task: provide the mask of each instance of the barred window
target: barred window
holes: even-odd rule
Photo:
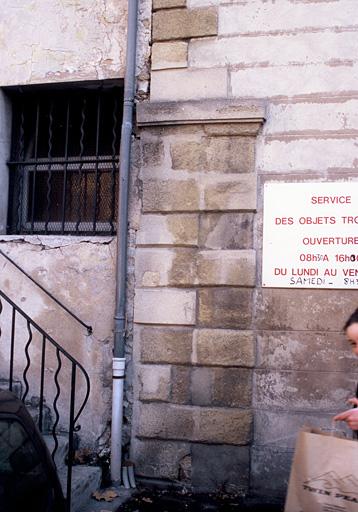
[[[8,220],[8,232],[12,234],[47,234],[102,235],[115,234],[117,210],[119,151],[123,92],[120,86],[102,82],[100,86],[88,84],[80,87],[54,88],[29,86],[10,92],[13,109],[11,158],[9,162],[10,190]]]

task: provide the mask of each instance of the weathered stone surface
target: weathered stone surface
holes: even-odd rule
[[[178,211],[194,211],[199,209],[199,192],[197,183],[193,180],[168,180],[164,181],[160,180],[146,180],[143,185],[143,212]]]
[[[254,147],[255,139],[251,137],[218,137],[201,138],[203,140],[196,142],[192,141],[180,142],[176,142],[171,145],[171,153],[173,169],[180,169],[192,171],[207,171],[229,173],[247,173],[253,171],[254,167]]]
[[[237,251],[233,250],[212,250],[198,252],[197,267],[198,284],[205,285],[220,285],[255,286],[256,266],[256,254],[254,250],[241,250]]]
[[[186,404],[190,403],[190,368],[183,366],[172,366],[171,371],[171,402],[181,404]]]
[[[200,218],[199,246],[210,249],[248,249],[253,247],[253,213],[203,213]]]
[[[192,342],[193,333],[192,329],[178,328],[172,327],[168,328],[162,327],[136,327],[140,340],[140,357],[142,362],[150,363],[160,363],[183,364],[191,362]]]
[[[255,335],[250,331],[240,331],[224,329],[200,329],[194,331],[193,348],[193,363],[208,366],[236,366],[253,367],[255,362]]]
[[[206,405],[226,407],[249,407],[251,404],[252,390],[252,371],[247,369],[227,368],[193,368],[191,378],[191,397],[193,405]]]
[[[252,292],[250,289],[228,288],[209,288],[199,290],[199,305],[198,318],[200,326],[215,327],[234,327],[244,329],[249,328],[251,324],[252,306]]]
[[[134,438],[132,441],[132,450],[136,473],[139,476],[177,480],[179,479],[179,473],[180,461],[185,457],[190,454],[190,446],[188,443],[169,441],[163,441],[141,440]]]
[[[190,286],[196,283],[196,253],[195,249],[176,249],[176,250],[156,248],[142,248],[137,250],[136,257],[136,278],[137,286],[149,287],[168,286]]]
[[[168,401],[170,396],[171,374],[171,370],[170,366],[150,365],[145,365],[140,368],[139,375],[141,386],[141,388],[139,396],[140,400],[145,400]]]
[[[245,130],[247,123],[254,124],[258,127],[264,122],[265,114],[265,104],[261,101],[244,101],[240,102],[236,99],[216,96],[215,99],[206,100],[202,98],[198,100],[194,100],[190,98],[186,101],[177,102],[175,97],[173,101],[163,102],[155,102],[151,95],[151,101],[137,104],[137,122],[138,126],[178,126],[181,134],[184,128],[190,128],[186,125],[199,124],[203,124],[204,131],[208,133],[218,134],[215,130],[230,129],[235,126],[239,130],[242,123]],[[214,90],[218,92],[218,82],[216,81]],[[226,133],[225,132],[221,135],[232,135],[232,132]],[[212,76],[219,71],[214,69]],[[185,72],[184,76],[189,76]]]
[[[244,445],[249,443],[251,439],[252,419],[252,411],[246,410],[217,408],[197,408],[195,436],[193,440],[205,442],[225,444]]]
[[[163,161],[164,157],[164,146],[163,141],[157,139],[151,140],[145,139],[141,142],[142,164],[145,167],[153,167],[161,165]]]
[[[217,10],[212,8],[194,10],[176,9],[169,11],[160,11],[153,14],[153,41],[158,41],[190,38],[208,36],[217,34]]]
[[[353,311],[356,307],[356,300],[353,294],[348,290],[330,290],[328,294],[326,290],[311,290],[297,289],[293,290],[281,289],[262,289],[257,298],[257,321],[256,325],[258,329],[271,330],[329,331],[340,331],[346,320],[347,312]]]
[[[142,404],[140,414],[139,423],[137,426],[139,436],[143,437],[168,439],[191,440],[194,435],[195,425],[194,412],[193,408],[187,406],[155,404]]]
[[[328,432],[332,432],[332,413],[326,413],[315,410],[314,412],[288,411],[278,411],[264,410],[260,408],[255,411],[255,433],[254,444],[271,448],[293,450],[296,442],[298,433],[301,428],[305,426],[310,426],[320,428]],[[335,423],[334,428],[338,430],[336,432],[351,438],[351,432],[345,422]]]
[[[358,374],[354,373],[331,372],[327,373],[320,372],[259,370],[255,370],[254,387],[254,399],[256,406],[260,407],[269,408],[276,407],[282,409],[298,410],[337,411],[345,407],[346,401],[349,396],[354,396]]]
[[[152,214],[141,215],[140,226],[136,241],[138,246],[143,245],[170,245],[187,246],[198,245],[199,221],[198,215],[194,214],[172,214],[168,215]]]
[[[248,491],[249,475],[249,447],[242,447],[193,444],[191,448],[192,452],[192,485],[195,492],[223,492],[229,494],[244,494]]]
[[[221,180],[218,178],[215,183],[208,182],[205,187],[204,196],[204,209],[209,210],[222,210],[226,211],[239,210],[247,210],[252,211],[256,210],[256,177],[254,173],[248,174],[240,174],[235,176],[235,179],[227,180]]]
[[[247,444],[251,438],[252,414],[249,410],[244,410],[217,408],[204,408],[188,406],[161,404],[142,404],[141,407],[138,428],[138,435],[142,437],[168,439],[188,440],[192,441],[240,445]]]
[[[293,451],[285,449],[270,448],[262,447],[254,447],[251,452],[251,474],[250,485],[251,491],[257,496],[261,496],[266,503],[271,497],[283,501],[287,492],[288,481],[293,455]]]
[[[290,370],[321,371],[335,372],[333,371],[353,372],[357,370],[357,363],[352,353],[349,345],[342,334],[322,332],[306,332],[292,331],[284,332],[264,331],[257,334],[257,366],[263,368]]]
[[[185,7],[186,5],[186,0],[153,0],[153,10],[170,8],[181,7]]]
[[[196,292],[174,289],[137,289],[135,297],[134,314],[134,321],[138,323],[159,324],[164,324],[193,325],[195,322],[196,306]]]
[[[163,70],[152,71],[151,76],[151,100],[154,102],[191,100],[208,99],[212,99],[218,97],[226,97],[228,86],[228,72],[226,68],[220,68],[218,69],[201,69],[197,70],[191,69]],[[215,87],[211,86],[215,82]]]
[[[152,70],[166,69],[175,68],[183,68],[187,67],[187,59],[188,43],[183,41],[175,41],[177,42],[154,43],[152,47]]]

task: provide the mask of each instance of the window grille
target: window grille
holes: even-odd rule
[[[115,86],[102,87],[57,89],[25,88],[12,94],[13,119],[11,159],[8,163],[10,174],[10,189],[8,226],[10,234],[114,235],[116,228],[118,190],[118,175],[122,96],[122,88]]]

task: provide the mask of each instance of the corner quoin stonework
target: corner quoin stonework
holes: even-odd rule
[[[171,103],[143,103],[138,105],[137,118],[141,144],[143,199],[140,227],[137,237],[135,273],[136,281],[134,319],[135,398],[132,449],[137,474],[145,477],[164,478],[191,485],[195,491],[210,491],[247,492],[249,479],[249,447],[252,440],[252,390],[255,338],[252,326],[253,296],[256,271],[256,256],[253,246],[253,227],[256,204],[255,139],[265,118],[261,104],[242,104],[229,100]]]

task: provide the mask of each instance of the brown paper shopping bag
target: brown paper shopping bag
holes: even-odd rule
[[[284,512],[358,512],[358,442],[328,435],[313,429],[300,432],[297,441],[290,476]]]

